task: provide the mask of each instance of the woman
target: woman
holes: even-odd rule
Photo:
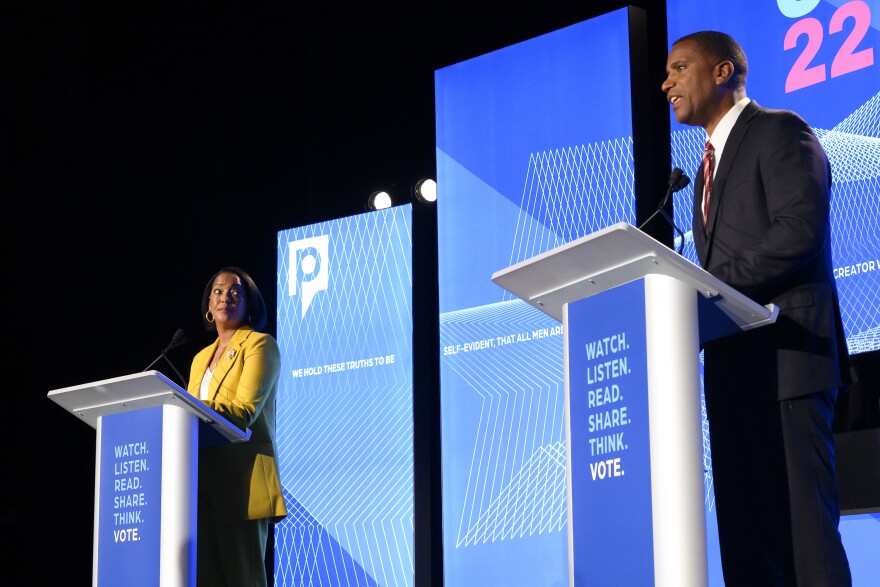
[[[199,454],[197,564],[199,586],[266,586],[267,580],[264,562],[269,523],[280,521],[287,513],[282,494],[275,458],[275,401],[280,365],[280,354],[276,341],[269,335],[258,332],[266,325],[267,313],[264,300],[251,277],[238,267],[226,267],[217,272],[207,283],[202,300],[203,317],[207,330],[217,332],[217,340],[197,354],[192,363],[188,391],[242,429],[249,428],[252,434],[248,442],[202,448]]]

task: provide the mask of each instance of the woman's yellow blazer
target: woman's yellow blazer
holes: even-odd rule
[[[280,369],[280,353],[276,342],[270,335],[256,332],[247,325],[236,331],[210,380],[208,399],[202,401],[238,426],[252,431],[249,442],[206,447],[199,450],[199,500],[208,500],[211,509],[220,523],[269,518],[276,522],[287,516],[275,455],[275,401]],[[196,397],[200,397],[200,385],[218,345],[216,341],[195,355],[192,363],[188,391]]]

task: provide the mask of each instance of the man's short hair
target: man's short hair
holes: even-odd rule
[[[746,56],[742,48],[735,39],[728,34],[716,31],[700,31],[685,36],[675,41],[674,45],[687,41],[691,41],[697,44],[703,51],[711,56],[716,62],[729,61],[734,65],[734,72],[727,86],[734,90],[741,90],[745,88],[748,71],[748,64]]]

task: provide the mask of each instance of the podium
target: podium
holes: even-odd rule
[[[93,575],[93,586],[196,586],[196,535],[198,460],[198,447],[226,442],[246,442],[250,437],[250,430],[243,431],[157,371],[149,371],[51,391],[49,398],[97,430]]]
[[[702,427],[699,375],[699,343],[774,323],[779,311],[773,304],[764,308],[629,224],[619,223],[492,274],[493,282],[564,324],[565,407],[569,582],[574,587],[585,585],[622,585],[694,586],[708,583]]]

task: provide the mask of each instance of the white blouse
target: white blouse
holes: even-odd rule
[[[212,372],[210,368],[208,368],[201,382],[199,400],[207,400],[209,396],[209,384],[212,376]]]

